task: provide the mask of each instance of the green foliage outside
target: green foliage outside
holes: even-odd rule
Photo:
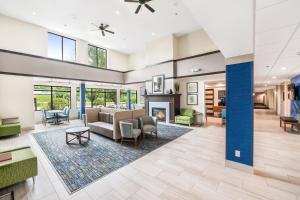
[[[101,49],[101,48],[89,45],[88,50],[89,59],[89,63],[94,66],[96,66],[102,68],[106,68],[107,57],[106,56],[106,49]]]

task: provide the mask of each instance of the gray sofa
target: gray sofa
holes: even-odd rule
[[[91,108],[86,110],[86,114],[87,126],[90,127],[91,132],[92,132],[108,137],[117,141],[117,140],[121,139],[121,134],[119,125],[119,121],[129,119],[137,119],[143,116],[145,116],[145,110],[141,109],[137,110],[120,110],[112,108]]]

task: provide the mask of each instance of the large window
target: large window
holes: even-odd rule
[[[101,68],[107,68],[107,50],[105,49],[100,48],[92,45],[88,45],[88,49],[89,63],[94,66]]]
[[[76,41],[72,39],[61,36],[56,34],[50,33],[48,33],[48,57],[61,60],[75,62],[76,58]]]
[[[71,87],[53,86],[39,85],[35,85],[34,88],[34,102],[35,110],[44,110],[42,109],[49,110],[53,110],[62,109],[65,107],[70,107],[71,97]]]
[[[127,90],[121,90],[120,93],[120,103],[122,104],[126,104],[127,102]],[[137,104],[137,90],[131,90],[131,103],[133,104]]]
[[[86,102],[86,107],[97,107],[102,106],[115,105],[117,102],[117,93],[115,89],[111,89],[93,88],[86,88],[85,98]],[[77,107],[80,107],[80,90],[81,89],[77,88]]]

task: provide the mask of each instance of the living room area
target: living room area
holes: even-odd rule
[[[153,0],[91,0],[87,2],[66,0],[60,1],[2,0],[0,7],[0,200],[66,200],[90,200],[191,199],[257,200],[286,199],[296,200],[300,199],[299,144],[299,134],[295,131],[296,125],[286,129],[294,133],[287,137],[276,122],[279,115],[289,115],[291,109],[281,109],[281,104],[287,105],[291,103],[288,88],[289,82],[299,71],[271,63],[275,61],[259,48],[269,48],[268,39],[281,34],[262,33],[267,26],[272,32],[276,26],[288,27],[288,19],[280,21],[274,9],[282,5],[288,6],[280,9],[284,13],[300,14],[297,9],[289,11],[298,5],[294,0],[284,1],[274,4],[268,1],[247,0],[243,1]],[[273,91],[259,94],[275,97],[277,102],[269,100],[267,106],[277,108],[276,116],[260,116],[254,109],[258,87]],[[287,43],[295,45],[298,40],[296,36]],[[272,21],[283,22],[275,26]],[[295,66],[290,59],[288,65]],[[269,10],[273,19],[269,19]]]

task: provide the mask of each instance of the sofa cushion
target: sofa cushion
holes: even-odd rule
[[[179,120],[189,121],[190,119],[190,117],[188,116],[176,116],[176,119]]]
[[[100,111],[98,117],[99,115],[98,119],[99,117],[99,121],[109,123],[110,121],[110,113],[101,112]]]
[[[110,113],[109,118],[109,123],[112,124],[113,124],[114,116],[114,114],[112,113]]]
[[[195,112],[195,110],[188,108],[183,108],[182,110],[181,108],[180,115],[182,116],[186,116],[193,117]]]
[[[107,137],[113,138],[113,125],[109,123],[103,122],[94,122],[92,123],[88,123],[88,127],[90,127],[91,132],[97,133]]]

